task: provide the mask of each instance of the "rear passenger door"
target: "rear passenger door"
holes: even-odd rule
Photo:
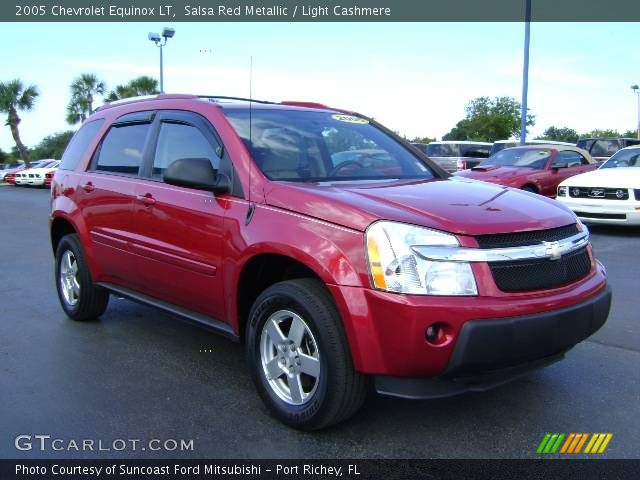
[[[131,231],[135,186],[150,135],[152,112],[142,112],[123,116],[112,124],[95,151],[87,172],[82,175],[77,189],[76,200],[90,237],[96,265],[98,269],[96,281],[113,283],[125,286],[132,286],[131,269],[133,260],[129,246]]]
[[[222,237],[223,220],[227,202],[224,195],[215,196],[210,192],[196,189],[165,184],[162,177],[164,170],[174,161],[183,158],[208,158],[216,169],[220,168],[223,152],[222,143],[210,123],[195,113],[179,111],[158,112],[153,127],[153,147],[145,161],[145,169],[133,192],[134,200],[133,236],[131,247],[137,257],[137,289],[148,295],[196,312],[218,319],[224,319],[224,304],[221,273]]]

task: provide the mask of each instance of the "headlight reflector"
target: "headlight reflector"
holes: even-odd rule
[[[460,245],[455,236],[427,228],[389,221],[378,221],[369,226],[366,233],[367,256],[372,284],[374,288],[397,293],[427,295],[450,295],[459,296],[477,295],[477,287],[470,264],[465,262],[430,261],[423,258],[414,253],[411,246],[446,246],[455,247]]]
[[[567,187],[565,186],[559,186],[557,190],[557,196],[566,196],[567,194]]]

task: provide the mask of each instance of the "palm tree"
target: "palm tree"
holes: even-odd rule
[[[30,85],[25,88],[21,80],[16,79],[6,82],[0,82],[0,111],[8,114],[6,123],[10,128],[14,140],[26,167],[29,167],[29,155],[28,150],[22,142],[20,136],[18,126],[21,120],[18,115],[18,111],[31,111],[39,94],[36,86]]]
[[[70,87],[71,91],[71,99],[67,107],[67,123],[74,124],[86,120],[87,117],[93,113],[94,94],[103,95],[106,90],[106,86],[104,82],[98,79],[95,74],[85,73],[76,78],[72,83]]]
[[[121,99],[144,95],[158,94],[159,93],[157,80],[147,76],[140,76],[123,85],[117,85],[105,98],[106,101],[113,101]]]

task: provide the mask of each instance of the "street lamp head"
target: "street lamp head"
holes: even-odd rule
[[[162,32],[162,35],[165,39],[174,37],[175,32],[176,31],[172,28],[165,27]]]
[[[161,38],[159,34],[157,33],[150,32],[148,35],[148,39],[153,42],[157,43],[161,41]]]

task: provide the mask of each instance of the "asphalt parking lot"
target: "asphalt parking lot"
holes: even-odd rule
[[[53,261],[48,234],[49,190],[0,186],[0,245],[2,268],[0,297],[0,458],[161,458],[165,457],[228,458],[501,458],[536,457],[535,450],[545,432],[611,432],[615,435],[603,457],[612,458],[640,458],[640,334],[639,315],[640,229],[592,227],[592,241],[598,258],[605,264],[614,293],[612,314],[601,331],[569,352],[565,360],[493,391],[434,401],[412,402],[372,395],[354,419],[328,430],[311,434],[294,432],[268,416],[249,378],[241,346],[177,320],[153,309],[113,297],[105,315],[98,322],[78,323],[68,320],[59,307],[53,280]],[[45,434],[64,439],[193,439],[194,451],[59,452],[16,451],[13,438],[22,434]]]

